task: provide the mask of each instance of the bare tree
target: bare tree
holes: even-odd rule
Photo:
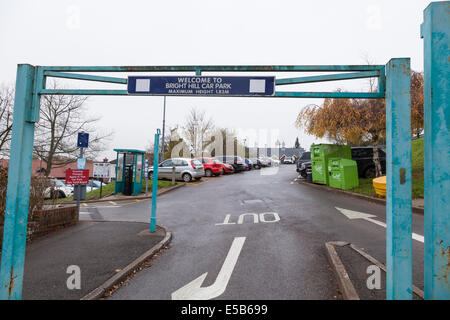
[[[207,119],[204,111],[200,111],[194,108],[192,108],[189,114],[183,127],[183,140],[189,145],[192,156],[202,156],[203,153],[207,145],[211,143],[210,135],[214,127],[213,123],[211,118]]]
[[[108,139],[112,133],[102,134],[96,132],[94,125],[98,122],[99,118],[89,118],[85,117],[86,112],[84,107],[87,97],[83,96],[54,95],[42,96],[41,103],[40,119],[36,126],[34,149],[34,155],[41,159],[45,164],[44,175],[49,177],[52,168],[60,167],[72,162],[78,157],[77,138],[79,132],[86,132],[90,134],[89,139],[89,146],[86,150],[85,156],[88,158],[93,158],[101,151],[105,149]],[[56,89],[58,85],[56,82],[52,85]]]
[[[9,153],[10,142],[11,138],[11,134],[13,118],[14,96],[15,91],[13,86],[2,86],[0,89],[0,156],[7,156]]]

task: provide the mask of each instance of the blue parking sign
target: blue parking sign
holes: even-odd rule
[[[79,132],[78,135],[77,147],[80,148],[86,148],[88,147],[89,135],[88,133],[83,132]]]

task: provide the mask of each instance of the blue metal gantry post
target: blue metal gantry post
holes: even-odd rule
[[[433,2],[424,10],[424,21],[421,27],[421,35],[424,40],[424,202],[424,232],[425,241],[424,254],[424,291],[425,299],[443,299],[450,300],[450,281],[449,277],[450,267],[450,108],[449,103],[450,81],[450,53],[449,49],[450,37],[450,1],[443,2]]]
[[[35,124],[33,118],[35,114],[34,109],[39,110],[39,105],[33,105],[33,86],[35,82],[36,68],[28,64],[18,65],[16,81],[11,145],[8,178],[3,240],[0,279],[0,299],[21,299],[27,230],[28,214],[31,176],[32,156]]]
[[[387,64],[386,71],[386,135],[387,139],[386,152],[387,156],[386,161],[386,222],[387,226],[386,235],[386,298],[391,300],[406,299],[412,299],[412,201],[411,192],[412,188],[411,173],[411,98],[410,94],[411,80],[410,61],[409,59],[393,59]]]

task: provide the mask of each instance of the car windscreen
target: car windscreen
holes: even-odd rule
[[[65,184],[61,181],[59,180],[55,180],[55,186],[60,187],[65,187]]]
[[[219,160],[215,159],[214,158],[213,163],[218,164],[220,164],[223,163]]]
[[[199,166],[203,164],[198,160],[196,159],[193,159],[192,162],[195,166]]]
[[[172,159],[168,159],[170,160],[167,160],[163,162],[158,166],[162,167],[170,167],[174,166],[173,160]]]

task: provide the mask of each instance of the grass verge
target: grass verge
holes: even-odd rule
[[[424,141],[423,137],[412,141],[412,198],[424,198],[424,151],[423,145]],[[376,197],[380,197],[375,193],[374,187],[373,189],[372,179],[365,179],[359,178],[359,186],[348,191]]]
[[[112,183],[102,185],[102,198],[114,194],[115,182],[110,182]],[[93,200],[100,199],[100,189],[98,188],[86,193],[86,200]],[[158,180],[158,189],[170,186],[172,184],[171,181],[162,180]],[[74,201],[72,196],[64,198],[58,199],[56,202],[69,202]],[[153,181],[148,179],[148,191],[151,192],[152,188]],[[142,185],[142,193],[145,193],[146,189],[145,181]],[[55,202],[56,200],[45,200],[47,204]],[[176,182],[177,185],[181,182]]]

